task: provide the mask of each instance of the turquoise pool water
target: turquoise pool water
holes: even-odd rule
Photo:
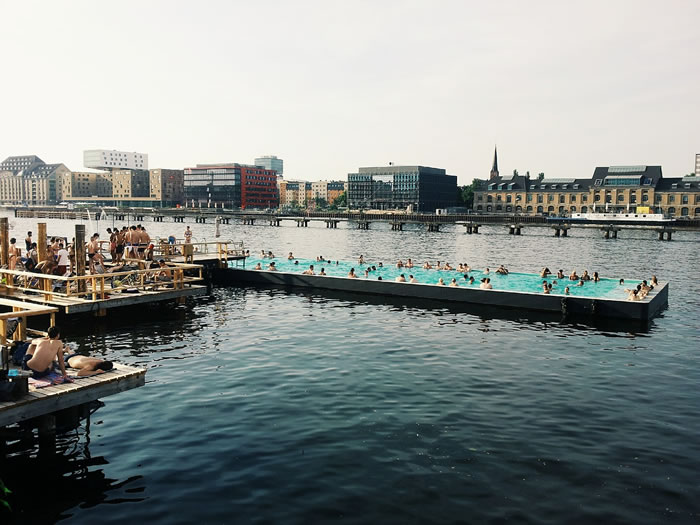
[[[569,286],[569,295],[578,297],[616,299],[623,300],[627,298],[626,288],[634,288],[642,281],[625,279],[624,284],[620,284],[619,278],[602,278],[599,282],[586,281],[584,286],[576,286],[577,282],[567,279],[557,279],[555,274],[542,279],[538,274],[514,272],[502,275],[495,272],[496,266],[487,273],[486,268],[474,269],[468,272],[461,272],[450,270],[422,269],[423,261],[412,268],[397,268],[395,263],[383,263],[380,268],[380,261],[368,260],[363,264],[343,260],[321,261],[299,258],[290,261],[285,257],[265,258],[251,257],[246,260],[245,268],[253,270],[259,262],[265,271],[272,260],[280,272],[301,273],[313,265],[316,275],[323,269],[328,276],[339,277],[346,277],[352,267],[359,278],[377,280],[380,275],[383,280],[393,281],[402,273],[408,281],[411,274],[421,284],[438,284],[439,278],[443,279],[445,285],[449,285],[453,278],[457,280],[458,286],[478,288],[482,278],[489,277],[494,290],[541,293],[543,280],[553,284],[551,294],[556,295],[565,295],[565,288]],[[470,284],[464,277],[465,273],[474,278],[474,283]],[[432,261],[431,265],[436,266],[436,261]],[[370,270],[366,277],[365,270]]]

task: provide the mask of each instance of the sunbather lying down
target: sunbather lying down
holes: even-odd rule
[[[77,375],[82,377],[91,376],[103,373],[113,369],[113,362],[96,358],[73,353],[69,350],[64,350],[64,361],[67,367],[80,370]]]

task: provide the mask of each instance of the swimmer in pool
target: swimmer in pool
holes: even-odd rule
[[[351,268],[347,276],[349,278],[357,278],[357,276],[354,268]]]
[[[409,282],[414,284],[419,282],[418,281],[413,275],[410,275],[409,278]]]
[[[449,286],[452,287],[458,287],[458,284],[456,278],[453,278],[450,283]]]
[[[400,282],[405,283],[406,281],[405,275],[404,274],[400,274],[396,279],[396,282]]]
[[[308,269],[301,273],[304,275],[315,275],[314,268],[313,264],[312,266],[311,264]]]

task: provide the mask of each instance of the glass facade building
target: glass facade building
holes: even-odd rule
[[[352,208],[379,209],[404,209],[411,208],[415,211],[429,211],[454,205],[456,201],[457,187],[457,176],[447,175],[444,169],[419,166],[389,166],[387,167],[372,167],[360,168],[357,173],[348,174],[347,194],[348,206]]]
[[[195,167],[184,169],[184,189],[186,202],[190,205],[206,207],[245,208],[261,208],[276,207],[278,203],[276,171],[263,169],[262,167],[237,164],[219,164],[215,165],[199,164]]]

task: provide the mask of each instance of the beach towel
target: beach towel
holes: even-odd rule
[[[51,372],[46,376],[39,379],[29,378],[28,380],[30,385],[32,385],[36,388],[43,388],[49,386],[61,384],[65,382],[68,383],[72,383],[78,377],[72,376],[68,376],[64,379],[60,373]]]

